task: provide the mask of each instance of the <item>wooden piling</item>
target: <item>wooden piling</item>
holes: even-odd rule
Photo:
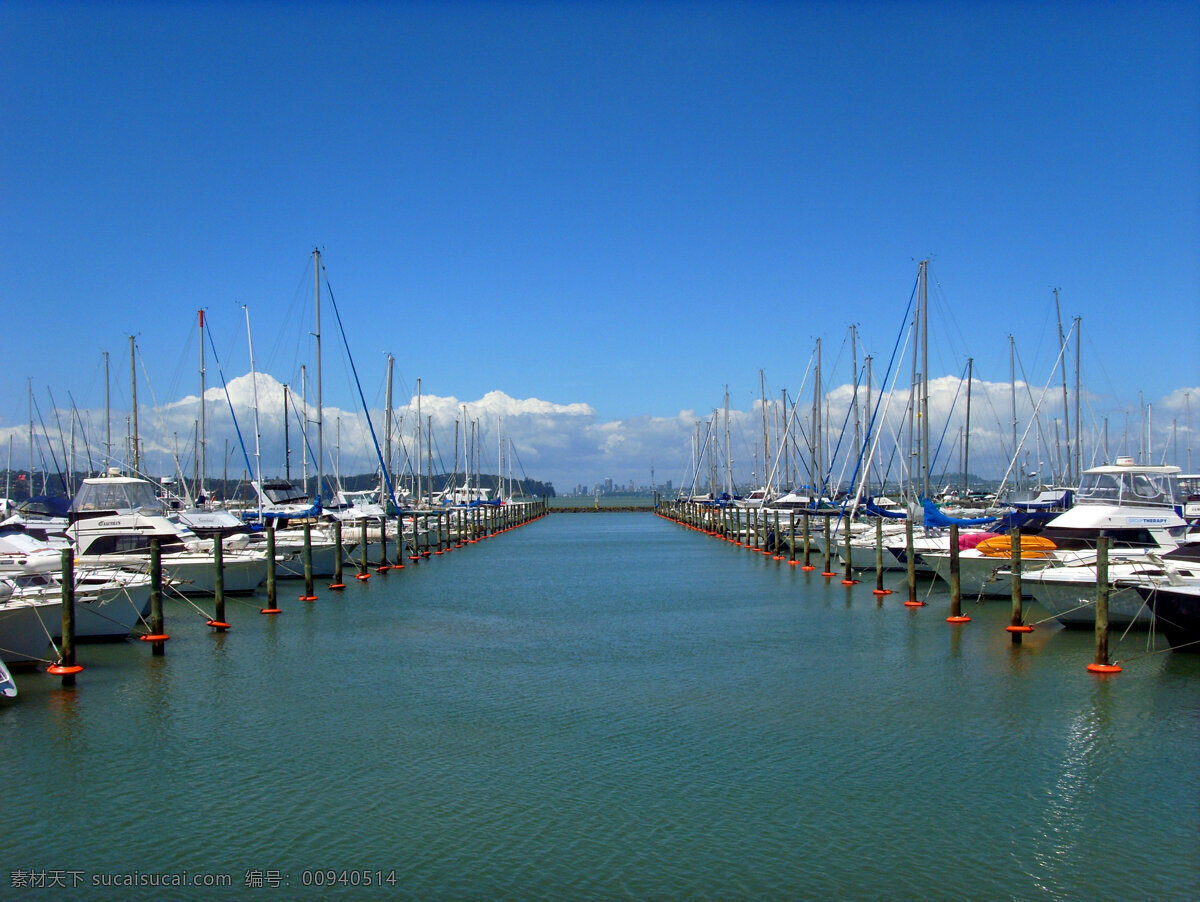
[[[224,589],[223,558],[223,541],[219,534],[214,536],[213,541],[214,573],[214,616],[209,624],[218,632],[223,632],[230,627],[226,619]]]
[[[789,564],[793,566],[797,564],[795,544],[796,546],[796,533],[795,510],[794,508],[789,511]]]
[[[267,525],[266,533],[267,547],[267,564],[266,583],[267,603],[266,607],[260,609],[260,613],[267,615],[281,613],[277,603],[276,545],[275,520],[270,520]]]
[[[359,571],[356,578],[360,580],[364,580],[369,579],[369,554],[368,529],[367,520],[364,516],[360,521],[361,525],[361,549]]]
[[[380,517],[380,530],[381,546],[379,562],[375,572],[386,574],[389,568],[387,549],[388,542],[387,537],[387,519],[386,514]]]
[[[844,539],[843,547],[844,551],[844,568],[843,585],[855,585],[858,581],[853,578],[851,550],[851,541],[852,537],[850,527],[850,522],[849,518],[843,519]]]
[[[1013,646],[1022,644],[1022,633],[1031,630],[1023,625],[1022,574],[1022,558],[1021,535],[1019,529],[1015,527],[1010,530],[1011,612],[1010,624],[1008,628]]]
[[[905,605],[911,607],[924,606],[925,603],[917,599],[916,588],[915,554],[912,521],[910,516],[905,521],[906,563],[906,573],[908,596]]]
[[[60,675],[62,687],[72,687],[76,685],[75,675],[82,669],[76,662],[75,649],[75,607],[74,548],[66,548],[61,551],[61,619],[60,662],[48,668],[48,672]]]
[[[303,526],[303,572],[305,588],[304,593],[300,600],[311,602],[317,600],[314,584],[312,553],[311,528],[311,523],[306,520]]]
[[[831,530],[830,517],[827,513],[823,518],[824,522],[823,529],[824,542],[823,561],[824,568],[822,575],[829,578],[835,575],[831,570]]]
[[[802,569],[806,571],[811,571],[815,569],[815,566],[811,564],[811,514],[806,511],[803,515],[803,564]]]
[[[1116,673],[1122,671],[1119,665],[1109,663],[1108,634],[1109,630],[1109,545],[1111,540],[1107,537],[1099,537],[1097,541],[1096,575],[1097,586],[1095,622],[1095,634],[1096,648],[1094,662],[1088,665],[1087,670],[1094,673]]]
[[[951,601],[951,613],[946,622],[955,623],[962,623],[969,622],[970,617],[962,614],[961,607],[961,585],[959,553],[959,525],[955,523],[949,525],[949,577]]]
[[[345,589],[343,574],[343,561],[344,551],[342,525],[341,520],[335,518],[333,522],[335,551],[333,582],[328,586],[332,590],[337,591]]]
[[[891,594],[891,590],[885,589],[883,583],[884,575],[883,556],[883,517],[877,517],[875,523],[875,553],[876,587],[873,591],[875,595],[880,596]]]
[[[161,540],[158,536],[150,539],[150,575],[151,579],[150,596],[150,628],[152,656],[163,656],[165,652],[165,640],[161,637],[165,636],[163,605],[163,593],[161,551]]]

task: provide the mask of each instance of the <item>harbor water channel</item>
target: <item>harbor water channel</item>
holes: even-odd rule
[[[1112,637],[1112,656],[1125,662],[1118,676],[1089,675],[1094,637],[1043,623],[1015,649],[1006,631],[1007,603],[963,601],[970,623],[947,625],[948,594],[923,581],[924,608],[905,608],[902,593],[878,599],[872,578],[848,587],[645,513],[559,513],[427,562],[299,602],[297,583],[280,583],[280,616],[261,616],[262,598],[227,601],[228,633],[214,634],[189,604],[168,602],[166,656],[154,658],[145,642],[80,646],[76,688],[43,673],[18,673],[19,703],[0,709],[0,756],[5,774],[0,883],[6,899],[411,898],[415,899],[1200,898],[1200,655],[1146,651],[1146,634]]]

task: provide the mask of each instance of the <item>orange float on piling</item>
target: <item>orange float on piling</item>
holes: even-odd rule
[[[281,609],[277,608],[264,608],[260,610],[260,614],[268,615],[272,615],[282,613]]]
[[[845,586],[850,586],[858,584],[859,580],[848,579],[850,580],[844,579],[840,582]]]
[[[1087,671],[1091,673],[1102,674],[1113,674],[1121,672],[1122,668],[1118,665],[1114,664],[1100,664],[1092,663],[1087,665]]]
[[[905,606],[912,607],[918,607],[925,606],[925,602],[919,601],[910,600],[906,600],[904,603]]]
[[[328,587],[331,590],[339,591],[345,588],[345,583],[335,583],[333,584],[329,584]]]
[[[356,575],[356,579],[360,581],[365,581],[370,579],[371,575],[368,573],[360,573]]]
[[[139,641],[152,642],[159,642],[169,640],[170,636],[166,634],[148,634],[139,636]]]
[[[309,596],[299,596],[299,600],[307,602],[313,602],[318,600],[318,596],[314,595]]]
[[[46,672],[53,675],[73,675],[82,672],[84,668],[77,664],[73,665],[53,664],[48,666]]]
[[[1034,627],[1025,625],[1006,625],[1006,631],[1013,633],[1029,633],[1034,631]]]
[[[225,630],[230,628],[230,623],[213,619],[206,620],[206,625],[218,630]]]
[[[887,589],[874,589],[871,593],[877,596],[883,596],[893,594],[893,590]]]
[[[954,624],[959,624],[969,622],[971,618],[965,615],[956,615],[954,616],[950,616],[946,618],[946,622]]]
[[[815,571],[816,569],[815,565],[805,564],[800,568],[804,571]]]

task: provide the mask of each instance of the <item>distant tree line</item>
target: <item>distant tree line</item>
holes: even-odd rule
[[[27,470],[0,471],[0,492],[7,490],[7,497],[16,503],[38,495],[72,496],[84,477],[77,474],[70,480],[65,474],[37,472],[31,480]],[[233,499],[249,501],[254,495],[253,487],[245,480],[207,479],[205,485],[209,497],[219,500]],[[552,483],[529,479],[511,480],[512,493],[548,498],[556,495]],[[340,483],[345,491],[361,491],[377,488],[379,479],[377,472],[342,477]],[[452,479],[461,484],[462,476],[454,477],[450,474],[433,474],[433,492],[441,492]],[[477,481],[494,497],[498,479],[495,475],[481,474]],[[333,474],[326,474],[326,493],[334,483]],[[429,493],[429,477],[422,478],[422,492]],[[407,476],[402,482],[403,488],[411,490],[410,480]],[[308,489],[315,488],[315,475],[310,475]],[[174,491],[173,481],[163,484],[167,490]],[[300,477],[294,477],[293,482],[300,484]],[[472,485],[477,484],[473,474]]]

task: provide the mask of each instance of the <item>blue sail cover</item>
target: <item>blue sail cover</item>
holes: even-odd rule
[[[944,514],[929,498],[922,498],[922,503],[924,514],[924,526],[929,527],[944,527],[952,525],[968,526],[983,525],[996,522],[997,517],[971,518],[954,518]]]
[[[872,498],[867,498],[863,505],[863,509],[868,515],[891,519],[907,519],[907,512],[902,511],[900,512],[888,511],[878,507]]]

